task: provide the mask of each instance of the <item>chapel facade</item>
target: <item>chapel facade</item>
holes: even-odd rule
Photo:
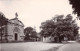
[[[15,17],[15,18],[8,20],[7,25],[2,26],[2,32],[0,32],[1,33],[3,34],[2,37],[0,35],[0,39],[2,39],[2,41],[9,41],[7,42],[12,41],[24,41],[24,24],[17,18],[18,16],[16,12]]]

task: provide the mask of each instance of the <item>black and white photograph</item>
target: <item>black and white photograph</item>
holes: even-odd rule
[[[0,51],[80,51],[80,0],[0,0]]]

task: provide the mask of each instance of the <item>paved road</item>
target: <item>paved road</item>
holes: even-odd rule
[[[57,47],[63,45],[63,44],[50,43],[46,43],[38,42],[26,42],[22,43],[6,43],[0,44],[1,48],[0,49],[2,51],[49,51],[47,50],[51,51],[48,49],[54,48],[52,47]]]
[[[80,43],[72,43],[64,45],[57,50],[58,51],[80,51]]]

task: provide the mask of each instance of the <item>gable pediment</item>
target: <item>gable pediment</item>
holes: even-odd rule
[[[19,20],[17,19],[19,18],[13,18],[15,19],[11,19],[7,22],[17,25],[24,26],[24,24]]]

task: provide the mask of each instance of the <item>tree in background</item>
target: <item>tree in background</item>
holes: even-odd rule
[[[35,31],[34,28],[30,27],[28,27],[24,29],[25,36],[25,40],[29,40],[36,39],[37,35],[36,29]]]
[[[29,40],[30,38],[30,34],[33,30],[33,28],[32,27],[28,27],[24,29],[25,39],[25,40]]]
[[[2,32],[3,30],[3,26],[6,25],[7,25],[8,20],[2,12],[0,12],[0,32],[1,40],[2,42],[2,38],[3,34]],[[6,36],[5,34],[6,38],[8,37]]]
[[[8,20],[2,12],[0,12],[0,26],[6,25]]]
[[[75,24],[75,20],[72,20],[72,17],[69,13],[65,18],[64,15],[58,15],[53,18],[50,20],[48,20],[42,23],[40,29],[41,27],[41,33],[40,31],[41,36],[45,37],[49,37],[52,36],[57,38],[59,40],[55,40],[61,42],[64,38],[65,37],[66,37],[70,40],[74,40],[78,33],[78,28],[76,22]]]
[[[79,17],[80,15],[80,0],[69,0],[70,2],[71,5],[72,3],[72,7],[74,11],[73,12],[73,13],[78,15]],[[79,18],[80,20],[80,17]]]

